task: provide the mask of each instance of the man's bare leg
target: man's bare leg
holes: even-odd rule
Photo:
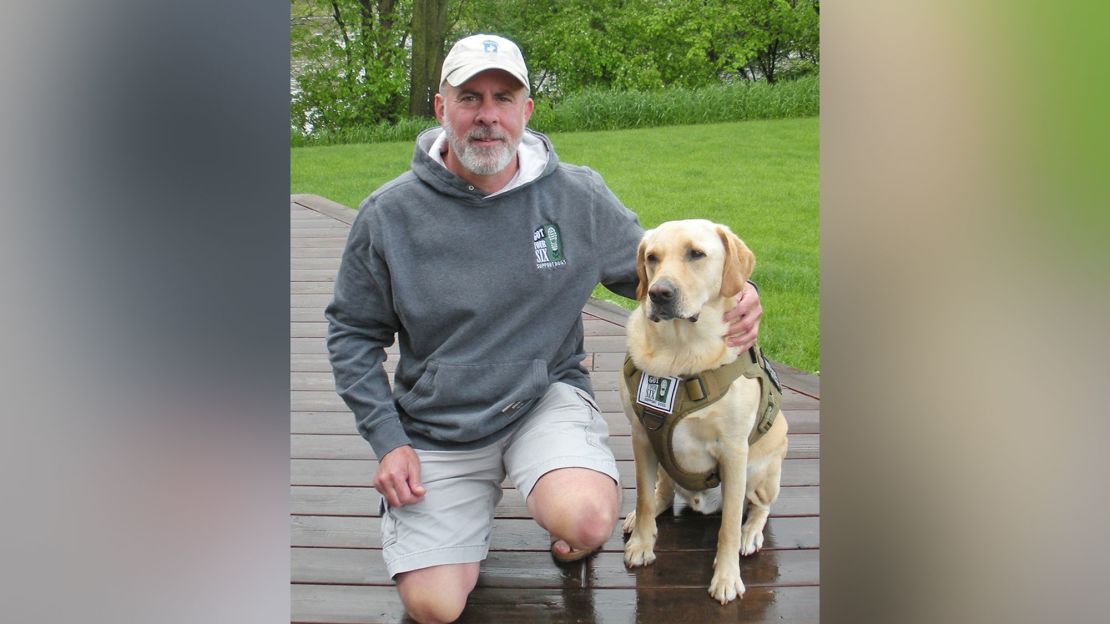
[[[584,468],[564,468],[548,472],[539,479],[527,499],[527,509],[539,525],[561,540],[553,547],[561,554],[565,554],[571,550],[596,549],[606,542],[611,535],[618,519],[621,499],[619,488],[612,478],[600,472]]]
[[[406,610],[410,617],[422,624],[440,624],[454,621],[459,618],[466,604],[467,597],[475,586],[479,571],[479,562],[471,563],[442,565],[419,569],[396,575],[397,587]]]

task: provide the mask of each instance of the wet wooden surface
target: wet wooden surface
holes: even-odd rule
[[[529,518],[521,495],[505,483],[503,497],[496,509],[491,549],[460,622],[664,622],[668,624],[735,622],[816,622],[819,610],[819,379],[782,366],[778,369],[785,386],[784,412],[790,425],[790,450],[783,467],[782,489],[766,527],[764,550],[740,561],[747,592],[743,598],[723,607],[707,596],[720,517],[701,515],[679,504],[660,518],[656,564],[630,571],[623,566],[623,541],[618,525],[598,555],[576,565],[556,566],[549,555],[549,535]],[[370,485],[377,463],[368,444],[356,433],[353,416],[335,393],[324,341],[327,327],[323,317],[353,211],[322,198],[293,195],[291,203],[291,542],[292,618],[293,622],[348,623],[409,622],[382,561],[378,496]],[[624,353],[624,311],[606,303],[592,302],[583,309],[587,360],[598,401],[607,421],[624,488],[622,517],[634,508],[634,473],[629,426],[621,409],[617,386]],[[391,370],[398,354],[391,348],[387,368]]]

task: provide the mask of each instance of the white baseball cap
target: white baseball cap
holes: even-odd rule
[[[452,86],[457,87],[479,73],[491,69],[500,69],[509,73],[519,80],[525,88],[529,87],[527,68],[520,50],[512,41],[496,35],[477,34],[461,39],[454,44],[443,63],[440,82],[446,81]]]

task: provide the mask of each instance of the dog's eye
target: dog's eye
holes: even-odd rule
[[[689,259],[694,260],[701,259],[699,258],[703,258],[707,255],[700,250],[691,248],[687,254]]]
[[[657,262],[657,258],[655,254],[649,254],[651,253],[647,254],[645,260],[649,263],[653,263]]]

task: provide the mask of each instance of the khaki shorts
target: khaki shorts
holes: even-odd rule
[[[483,448],[465,451],[416,450],[421,462],[421,479],[426,491],[424,499],[416,504],[392,508],[382,499],[381,531],[383,555],[390,576],[436,565],[480,562],[487,557],[495,508],[502,497],[501,484],[506,475],[526,499],[540,477],[552,470],[571,467],[588,468],[605,474],[620,483],[614,456],[607,443],[608,428],[592,397],[571,385],[557,383],[552,385],[516,430],[504,439]]]

